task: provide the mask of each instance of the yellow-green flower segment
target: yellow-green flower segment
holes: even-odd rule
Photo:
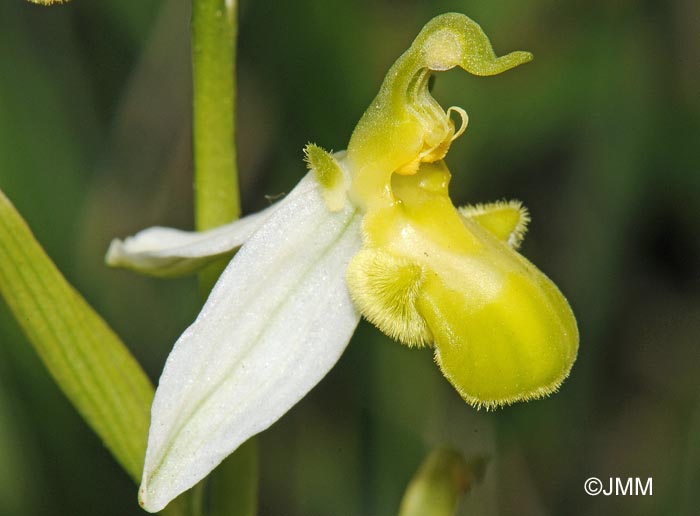
[[[351,260],[346,277],[353,301],[365,317],[390,336],[409,346],[435,346],[435,358],[445,376],[470,405],[489,408],[544,396],[556,390],[569,373],[577,354],[578,334],[575,318],[564,296],[542,272],[516,251],[528,221],[527,212],[517,202],[456,208],[448,196],[450,173],[443,160],[453,140],[464,130],[467,122],[466,112],[456,107],[445,112],[427,91],[430,74],[458,66],[475,75],[494,75],[531,60],[533,55],[519,51],[497,58],[487,37],[476,23],[461,14],[445,14],[430,21],[390,70],[379,93],[356,127],[346,153],[332,156],[314,145],[307,148],[307,159],[324,191],[329,210],[339,210],[345,194],[363,213],[363,249]],[[457,132],[450,116],[452,109],[461,115],[463,125]]]

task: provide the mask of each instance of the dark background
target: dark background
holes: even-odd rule
[[[470,127],[449,153],[454,201],[459,204],[518,198],[530,209],[533,221],[521,251],[558,284],[576,312],[581,334],[579,359],[560,392],[550,398],[488,413],[467,406],[438,371],[429,352],[405,349],[363,322],[341,362],[312,393],[261,437],[261,516],[388,516],[396,513],[404,487],[428,450],[447,443],[472,456],[488,457],[486,478],[466,497],[460,515],[696,515],[700,504],[700,351],[698,345],[700,329],[700,4],[696,1],[475,1],[303,0],[268,2],[245,0],[240,7],[238,138],[245,212],[266,206],[266,196],[288,191],[303,174],[302,148],[309,140],[334,151],[344,148],[354,125],[375,94],[387,69],[430,18],[445,11],[463,11],[482,25],[498,53],[530,49],[536,61],[493,78],[476,78],[458,70],[437,76],[434,94],[445,107],[456,104],[469,111]],[[155,224],[192,228],[189,8],[185,0],[156,1],[78,0],[64,7],[42,8],[16,0],[0,0],[0,183],[64,273],[111,323],[155,381],[173,342],[198,311],[198,295],[194,280],[160,281],[104,268],[103,256],[110,239]],[[0,515],[139,515],[135,488],[53,384],[6,310],[0,303]],[[589,477],[653,477],[653,497],[592,497],[585,496],[582,483]]]

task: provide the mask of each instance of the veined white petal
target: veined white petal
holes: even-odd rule
[[[329,212],[313,177],[308,174],[282,202],[266,222],[241,249],[223,273],[197,319],[181,336],[167,360],[155,397],[143,478],[139,494],[141,504],[147,510],[155,512],[204,477],[238,446],[276,421],[321,380],[337,361],[350,339],[359,319],[348,292],[345,277],[348,262],[361,246],[361,217],[351,205],[336,213]]]
[[[143,230],[124,240],[114,239],[111,243],[106,256],[106,263],[111,266],[127,268],[155,276],[171,277],[189,274],[209,262],[240,247],[255,231],[263,225],[277,207],[275,204],[259,212],[252,214],[228,224],[204,232],[192,232],[163,227],[154,227]]]

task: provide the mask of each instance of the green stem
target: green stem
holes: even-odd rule
[[[240,217],[240,200],[236,159],[235,132],[235,82],[237,19],[237,0],[192,0],[192,29],[194,104],[193,114],[195,189],[195,225],[198,230],[206,230],[232,221]],[[257,510],[258,463],[257,445],[254,438],[224,461],[212,474],[209,509],[211,514],[225,514],[233,516],[254,516]],[[200,288],[204,296],[208,294],[226,265],[225,261],[210,265],[199,274]]]
[[[206,230],[234,220],[240,216],[240,198],[238,188],[235,141],[235,65],[237,21],[235,0],[192,0],[192,33],[194,88],[194,118],[195,210],[196,226],[198,230]]]
[[[209,485],[209,498],[210,516],[228,516],[234,514],[238,516],[253,516],[257,514],[258,468],[258,447],[257,438],[253,437],[236,450],[236,452],[224,460],[216,470]]]
[[[205,501],[204,501],[206,482],[200,482],[191,489],[171,502],[162,511],[158,513],[161,516],[205,516]]]

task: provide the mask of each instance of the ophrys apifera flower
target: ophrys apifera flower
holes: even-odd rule
[[[465,130],[468,115],[460,108],[443,109],[428,93],[430,74],[459,66],[474,75],[494,75],[531,60],[531,54],[519,51],[497,58],[482,28],[461,14],[446,14],[431,20],[391,69],[376,97],[354,130],[346,151],[331,154],[312,144],[305,148],[310,171],[286,198],[260,213],[205,233],[188,233],[162,228],[149,229],[123,242],[114,241],[107,262],[165,276],[187,272],[242,245],[219,280],[195,322],[181,335],[168,359],[156,392],[140,499],[146,509],[155,512],[206,475],[245,440],[268,427],[301,399],[337,362],[362,315],[393,338],[409,346],[433,346],[437,365],[465,400],[473,406],[490,408],[548,395],[566,378],[577,355],[578,335],[575,319],[564,296],[544,274],[516,251],[529,220],[526,210],[516,201],[455,208],[448,194],[450,174],[444,160],[452,142]],[[460,115],[457,129],[452,114]]]

